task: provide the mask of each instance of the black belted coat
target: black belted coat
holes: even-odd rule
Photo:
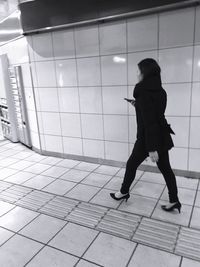
[[[164,115],[167,103],[167,93],[163,88],[159,77],[155,76],[151,76],[146,78],[142,81],[136,84],[134,90],[133,95],[135,99],[135,105],[137,125],[137,139],[144,141],[147,152],[156,151],[161,152],[166,150],[170,150],[174,145],[172,138],[170,134],[175,134],[168,123]]]

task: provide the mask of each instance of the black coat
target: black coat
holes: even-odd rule
[[[147,152],[156,151],[160,152],[171,149],[174,145],[170,134],[175,134],[168,123],[164,115],[167,103],[167,96],[166,92],[162,87],[159,77],[154,76],[146,78],[142,81],[137,84],[134,89],[133,95],[135,99],[135,105],[137,125],[137,139],[143,139]]]

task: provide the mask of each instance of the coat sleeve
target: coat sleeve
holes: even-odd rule
[[[159,143],[160,137],[160,126],[158,123],[157,116],[156,116],[154,104],[149,96],[147,92],[143,92],[140,97],[139,104],[140,102],[140,107],[142,119],[144,124],[145,134],[145,141],[146,147],[148,152],[157,151],[160,145]]]

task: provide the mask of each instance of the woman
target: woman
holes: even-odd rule
[[[137,138],[132,152],[126,164],[126,169],[122,185],[120,191],[114,193],[110,193],[110,196],[116,200],[126,199],[126,202],[130,196],[129,191],[131,185],[135,177],[136,171],[139,165],[149,156],[153,162],[156,162],[159,169],[164,177],[168,190],[169,200],[169,204],[160,206],[166,211],[171,211],[178,208],[179,214],[181,209],[181,203],[179,202],[177,188],[176,179],[170,165],[168,152],[174,145],[170,133],[174,135],[174,133],[164,116],[167,102],[167,95],[165,91],[162,87],[161,78],[161,71],[157,62],[151,58],[147,58],[138,63],[139,74],[138,75],[139,81],[135,86],[133,94],[135,101],[130,102],[135,106],[137,125]]]

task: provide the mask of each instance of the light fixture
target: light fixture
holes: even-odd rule
[[[125,63],[126,62],[126,58],[118,56],[114,56],[113,59],[114,62],[119,63]]]

